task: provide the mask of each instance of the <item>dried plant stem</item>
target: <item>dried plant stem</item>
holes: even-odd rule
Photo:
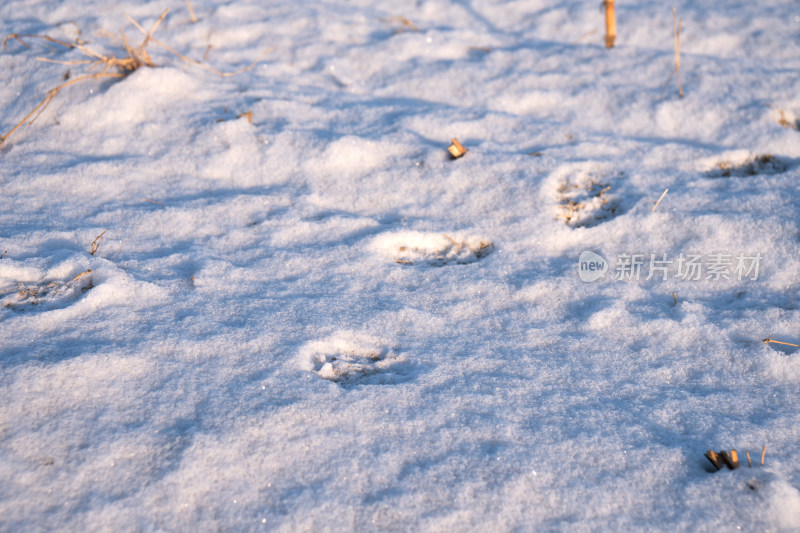
[[[771,343],[785,345],[800,348],[800,345],[791,343],[773,340],[771,336],[763,340],[764,343]]]
[[[680,41],[682,25],[682,20],[677,20],[677,15],[676,8],[673,7],[673,30],[675,54],[675,70],[677,79],[679,94],[681,98],[684,96],[680,73]]]
[[[760,465],[763,467],[765,463],[766,445],[764,444],[762,448],[761,458]]]
[[[190,0],[186,0],[186,5],[188,9],[190,17],[193,23],[197,23],[199,21],[196,17],[191,3]]]
[[[677,292],[675,291],[672,293],[674,302],[674,306],[677,306],[678,301],[677,300]]]
[[[87,270],[79,274],[74,278],[70,281],[73,282],[75,282],[76,281],[82,277],[87,274],[92,273],[92,269],[87,269]]]
[[[91,255],[93,256],[97,252],[99,248],[100,240],[104,235],[107,231],[108,230],[105,230],[95,238],[91,245],[90,254]]]
[[[658,206],[662,200],[666,195],[669,189],[667,188],[662,194],[657,201],[651,210],[651,213],[655,211],[655,210]]]
[[[6,134],[0,136],[0,144],[6,140],[22,126],[27,123],[31,125],[45,109],[61,90],[76,83],[90,79],[109,78],[117,78],[125,76],[121,73],[113,73],[104,72],[82,76],[75,78],[48,91],[47,96],[37,106]]]
[[[147,198],[145,198],[145,202],[146,201],[153,204],[160,205],[162,209],[165,209],[165,206],[163,202],[162,202]]]
[[[615,5],[614,0],[604,0],[605,10],[606,33],[605,38],[607,48],[612,48],[615,42],[616,34]]]
[[[752,467],[750,455],[748,450],[745,451],[747,452],[745,452],[748,464],[748,467]]]

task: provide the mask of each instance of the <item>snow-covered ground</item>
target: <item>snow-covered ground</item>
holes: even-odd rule
[[[0,531],[359,531],[382,530],[470,531],[788,531],[800,528],[800,349],[763,340],[800,344],[800,189],[800,5],[794,0],[677,2],[682,21],[681,100],[673,72],[672,4],[618,1],[617,47],[606,50],[600,1],[376,0],[193,1],[196,23],[180,0],[130,2],[7,0],[0,5],[0,33],[48,34],[122,57],[120,29],[134,46],[143,38],[125,14],[150,28],[165,8],[172,9],[153,36],[182,54],[226,71],[241,69],[273,48],[253,70],[223,78],[150,43],[147,48],[157,67],[142,67],[123,79],[86,80],[63,89],[33,124],[17,130],[0,148],[0,465]],[[38,62],[37,57],[70,62],[87,56],[35,38],[10,39],[0,55],[0,131],[6,133],[58,85],[86,73],[87,65]],[[711,473],[706,450],[738,449],[743,467]],[[603,272],[595,282],[577,264],[583,251]],[[455,161],[445,150],[454,136],[470,151]]]

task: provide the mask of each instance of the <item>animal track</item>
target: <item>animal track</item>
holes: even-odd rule
[[[322,378],[346,387],[361,384],[388,384],[401,382],[409,379],[408,368],[404,357],[398,355],[388,348],[375,346],[373,342],[366,341],[357,334],[353,334],[354,339],[345,333],[325,341],[318,341],[307,344],[300,352],[302,366]]]
[[[29,285],[19,284],[17,289],[0,297],[0,307],[9,308],[16,311],[23,311],[29,308],[37,307],[43,310],[47,310],[65,307],[73,300],[78,298],[83,293],[93,288],[92,279],[92,269],[85,271],[67,282],[53,281],[36,285]]]
[[[603,174],[591,174],[579,175],[576,179],[566,180],[558,188],[559,200],[557,217],[572,227],[591,227],[620,214],[620,203],[618,198],[611,192],[612,186],[609,179]]]
[[[779,174],[787,171],[790,165],[781,159],[770,154],[765,154],[753,157],[737,164],[730,161],[720,161],[710,170],[706,173],[708,177],[743,177],[761,175]]]
[[[486,257],[495,249],[490,240],[476,237],[460,238],[454,238],[447,234],[410,232],[402,232],[380,236],[375,242],[375,246],[383,253],[399,264],[408,265],[425,265],[438,267],[455,264],[467,264],[475,262]]]

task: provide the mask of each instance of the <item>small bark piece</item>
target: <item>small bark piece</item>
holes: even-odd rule
[[[455,159],[462,157],[468,150],[462,146],[460,142],[456,138],[452,138],[452,144],[447,148],[452,157]]]
[[[748,464],[749,469],[750,468],[752,467],[750,455],[748,450],[746,450],[746,456]]]
[[[705,454],[705,456],[712,464],[716,470],[720,470],[723,465],[721,458],[717,454],[717,453],[712,450],[708,450]]]

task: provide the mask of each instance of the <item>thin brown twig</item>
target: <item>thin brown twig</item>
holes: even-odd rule
[[[761,458],[760,465],[763,467],[765,463],[766,445],[765,443],[762,448]]]

